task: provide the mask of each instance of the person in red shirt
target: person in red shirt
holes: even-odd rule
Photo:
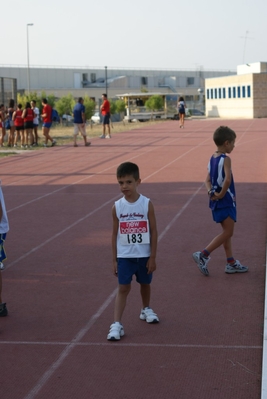
[[[47,147],[48,141],[49,139],[51,142],[51,146],[53,146],[56,144],[56,140],[51,137],[49,133],[52,123],[52,108],[48,103],[46,98],[43,98],[42,101],[43,108],[42,111],[43,126],[42,127],[43,134],[45,138],[44,148],[45,147]]]
[[[111,138],[110,129],[110,104],[107,98],[107,94],[102,94],[102,98],[103,102],[100,108],[101,112],[101,113],[103,116],[103,134],[99,137],[102,138],[107,138],[107,139]],[[108,132],[107,136],[106,134],[106,127],[107,125]]]
[[[28,135],[30,135],[30,145],[32,145],[33,139],[33,125],[34,113],[29,102],[27,102],[22,114],[22,118],[24,119],[24,129],[25,143],[24,147],[27,148],[28,148]]]
[[[23,114],[22,108],[22,104],[18,104],[17,109],[14,113],[13,112],[12,119],[14,122],[15,128],[16,134],[15,132],[14,147],[18,146],[17,145],[18,136],[20,135],[21,141],[21,147],[24,147],[25,144],[24,139],[24,121],[22,117],[22,112]]]

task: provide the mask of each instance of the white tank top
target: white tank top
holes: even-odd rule
[[[3,234],[8,232],[9,230],[9,226],[7,214],[6,210],[5,203],[2,190],[1,187],[1,180],[0,182],[0,199],[2,210],[2,218],[0,222],[0,234]]]
[[[119,227],[117,237],[117,258],[141,258],[150,256],[150,233],[148,215],[149,199],[141,194],[136,202],[132,203],[128,202],[124,197],[117,201],[115,203],[116,214],[119,222]]]

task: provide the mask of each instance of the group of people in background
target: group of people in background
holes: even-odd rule
[[[6,134],[8,134],[7,143],[7,147],[17,147],[20,142],[21,149],[39,145],[38,126],[39,126],[40,112],[36,105],[36,101],[27,102],[24,108],[23,108],[21,103],[15,106],[15,100],[10,99],[8,107],[4,107],[4,103],[0,105],[0,147],[3,147]],[[43,146],[48,147],[48,141],[51,141],[51,146],[56,145],[56,140],[52,139],[49,133],[52,123],[52,108],[48,103],[46,97],[42,101],[43,108],[41,116],[43,124],[42,130],[45,141]]]

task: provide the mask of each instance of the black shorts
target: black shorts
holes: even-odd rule
[[[24,125],[20,125],[22,126],[15,126],[15,130],[18,131],[24,130]]]
[[[24,129],[33,129],[33,121],[26,121],[24,124]]]
[[[103,125],[108,125],[110,122],[110,116],[111,115],[108,114],[104,115],[103,121]]]

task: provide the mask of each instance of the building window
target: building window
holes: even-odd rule
[[[214,92],[214,98],[217,99],[217,89],[215,87]]]
[[[249,86],[247,86],[247,97],[249,97],[250,99],[251,95],[251,87]]]
[[[211,99],[213,99],[213,89],[211,89]]]
[[[209,89],[207,89],[207,99],[211,98],[209,96]]]
[[[146,86],[148,82],[148,78],[146,77],[141,77],[141,84],[142,86]]]
[[[236,98],[236,87],[233,87],[233,98]]]
[[[223,98],[226,98],[226,90],[227,89],[223,88]]]
[[[231,87],[229,87],[228,90],[228,98],[231,98]]]
[[[194,77],[188,77],[187,80],[187,85],[194,85]]]
[[[96,81],[96,73],[91,73],[90,76],[92,84],[93,83],[97,82]]]
[[[218,96],[220,100],[221,98],[221,88],[219,88],[218,91]]]
[[[237,88],[237,95],[239,99],[241,96],[241,90],[239,85]]]
[[[246,96],[246,87],[244,86],[242,86],[242,97],[245,98]]]

